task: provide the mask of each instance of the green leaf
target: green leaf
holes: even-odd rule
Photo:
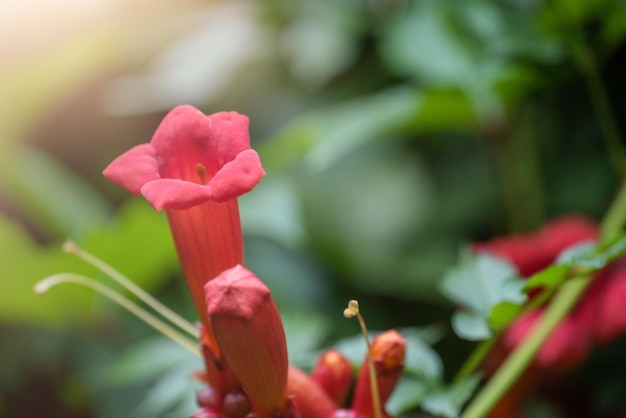
[[[592,251],[596,248],[596,242],[583,242],[568,247],[563,250],[557,257],[554,264],[561,265],[567,265],[571,266],[575,265],[578,259],[586,255]]]
[[[174,273],[178,271],[178,262],[167,220],[164,213],[155,211],[149,204],[142,199],[130,199],[125,205],[120,208],[117,218],[106,223],[94,224],[84,240],[79,242],[82,247],[103,260],[124,274],[137,284],[148,290],[156,288]]]
[[[587,251],[580,251],[581,253],[574,256],[569,260],[568,264],[575,267],[585,267],[597,270],[603,268],[608,264],[626,253],[626,236],[622,234],[609,242],[591,248],[587,247]]]
[[[400,416],[419,406],[423,400],[427,395],[430,388],[430,384],[424,380],[408,377],[404,377],[399,381],[385,407],[386,410],[393,416]]]
[[[422,98],[413,88],[401,87],[383,91],[371,96],[366,96],[300,117],[273,138],[265,141],[258,149],[266,171],[276,171],[304,158],[310,167],[317,170],[322,170],[332,165],[355,149],[372,140],[383,138],[403,131],[413,119],[420,109]]]
[[[481,378],[480,374],[476,374],[471,376],[467,379],[449,387],[433,391],[426,396],[421,405],[422,409],[436,416],[443,416],[449,418],[454,418],[458,416],[463,406],[475,390],[480,382]]]
[[[44,246],[38,245],[25,230],[8,219],[0,217],[0,251],[4,277],[0,282],[0,317],[3,321],[22,323],[56,325],[66,324],[79,318],[97,315],[93,310],[94,295],[91,291],[74,285],[66,285],[52,289],[46,295],[36,295],[33,290],[35,283],[51,275],[63,272],[71,272],[93,277],[98,276],[105,280],[93,267],[62,251],[60,241]],[[109,222],[93,225],[87,239],[78,243],[119,270],[147,290],[154,289],[176,270],[176,256],[165,219],[142,201],[135,199],[121,209],[119,222],[115,224]],[[107,280],[107,284],[115,286],[114,282]]]
[[[541,288],[550,289],[562,282],[570,269],[570,266],[563,264],[554,264],[536,273],[529,278],[524,287],[524,291],[527,292],[536,288]]]
[[[452,316],[452,325],[453,329],[458,336],[467,340],[474,341],[478,341],[488,339],[492,334],[489,324],[482,315],[475,313],[460,311],[455,311]]]
[[[441,359],[434,349],[420,337],[419,331],[412,329],[403,329],[398,330],[406,339],[405,371],[415,376],[419,376],[429,381],[441,379],[443,375],[443,364]]]
[[[505,328],[521,313],[522,309],[522,305],[505,301],[498,304],[492,309],[492,313],[489,319],[489,324],[492,329],[497,331]]]
[[[143,398],[138,397],[134,414],[127,414],[130,416],[163,418],[171,416],[185,416],[195,409],[195,390],[202,385],[192,377],[193,372],[203,368],[202,360],[194,356],[189,355],[187,351],[165,338],[156,338],[142,341],[128,348],[118,356],[115,361],[97,369],[91,370],[82,376],[83,380],[89,385],[91,389],[99,393],[111,389],[118,391],[137,386],[144,387],[148,385],[143,394]]]
[[[21,147],[0,165],[0,188],[5,191],[21,213],[40,230],[52,237],[64,236],[83,237],[95,224],[102,223],[111,211],[111,207],[89,184],[47,155],[33,148]]]
[[[524,281],[519,278],[516,270],[509,262],[488,254],[480,254],[473,256],[469,254],[464,254],[459,265],[450,268],[445,274],[441,284],[441,290],[445,296],[461,307],[463,311],[456,313],[453,317],[453,327],[459,336],[472,340],[487,339],[491,334],[490,321],[494,307],[503,302],[518,304],[525,302],[526,298],[522,291]]]

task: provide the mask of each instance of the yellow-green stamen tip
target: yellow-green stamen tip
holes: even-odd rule
[[[343,312],[344,317],[348,318],[352,318],[359,314],[359,305],[357,300],[350,300],[348,304],[348,306]]]

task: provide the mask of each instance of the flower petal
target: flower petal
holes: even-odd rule
[[[250,148],[249,127],[249,120],[247,116],[239,114],[236,112],[220,112],[207,117],[211,123],[211,135],[212,139],[211,143],[212,147],[211,154],[216,161],[221,166],[232,160],[241,152]]]
[[[247,117],[234,112],[222,112],[208,116],[192,106],[184,105],[175,108],[167,114],[157,129],[151,141],[159,157],[161,177],[196,181],[195,167],[199,163],[205,167],[210,178],[225,164],[235,158],[239,152],[250,148],[248,129],[249,122]]]
[[[262,168],[258,154],[251,148],[241,152],[231,161],[225,164],[215,175],[207,185],[212,188],[213,194],[212,199],[216,201],[221,202],[237,197],[252,190],[258,183],[265,172]]]
[[[154,147],[150,144],[142,144],[131,149],[118,157],[103,171],[103,175],[115,183],[125,188],[134,195],[139,195],[142,187],[147,183],[160,178],[159,171],[159,166]]]
[[[211,187],[176,179],[159,179],[145,184],[141,189],[141,193],[156,210],[160,210],[164,209],[171,210],[179,210],[191,208],[212,199],[213,192]]]

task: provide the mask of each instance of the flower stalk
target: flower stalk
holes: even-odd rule
[[[375,418],[382,418],[382,409],[380,399],[378,384],[376,377],[376,371],[374,365],[372,347],[364,320],[360,313],[358,301],[354,300],[350,300],[347,307],[344,311],[344,317],[349,318],[355,317],[358,319],[366,344],[368,353],[367,357],[371,390],[372,406]]]
[[[84,261],[93,266],[108,276],[134,295],[151,308],[178,327],[192,336],[197,338],[197,328],[163,304],[155,298],[118,271],[100,259],[76,245],[72,240],[66,240],[62,247],[64,251],[77,256]]]
[[[90,288],[113,301],[130,312],[167,337],[176,342],[184,348],[198,356],[200,355],[199,345],[194,342],[163,321],[159,319],[125,297],[106,286],[92,279],[78,274],[68,273],[62,273],[45,278],[35,285],[34,289],[37,294],[44,294],[50,289],[60,284],[68,283],[72,283],[84,286]]]

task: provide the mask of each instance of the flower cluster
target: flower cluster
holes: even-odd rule
[[[581,365],[595,346],[607,343],[626,332],[626,318],[623,314],[623,302],[626,298],[626,258],[616,260],[598,272],[575,308],[557,326],[541,347],[535,358],[532,366],[517,384],[513,391],[502,401],[492,416],[514,417],[527,396],[536,389],[539,382],[548,378],[559,376]],[[522,276],[528,277],[552,264],[563,251],[574,245],[597,241],[599,234],[598,226],[592,221],[580,216],[567,216],[552,221],[536,232],[525,235],[499,238],[474,245],[474,252],[485,252],[506,259],[515,265]],[[543,315],[545,307],[541,306],[521,316],[506,330],[486,364],[489,373],[501,363],[503,357],[520,344]]]
[[[160,124],[150,143],[136,146],[113,161],[103,172],[106,177],[136,195],[142,194],[156,210],[165,210],[184,275],[201,321],[200,340],[206,369],[198,376],[209,385],[196,396],[200,407],[191,417],[277,417],[326,418],[332,415],[371,418],[382,416],[383,408],[402,372],[406,342],[396,331],[387,331],[374,339],[363,365],[373,364],[379,396],[372,394],[371,375],[365,365],[353,383],[351,365],[339,352],[331,350],[323,354],[310,375],[289,365],[285,334],[279,313],[270,291],[252,272],[243,267],[243,240],[236,197],[253,189],[265,173],[256,152],[250,148],[247,116],[223,112],[207,116],[191,106],[179,106],[171,111]]]
[[[558,326],[541,348],[535,360],[538,366],[556,371],[566,371],[575,367],[583,361],[594,345],[607,343],[626,331],[626,319],[621,313],[622,300],[626,297],[626,259],[619,259],[596,274],[591,285],[575,309]],[[586,218],[578,216],[570,216],[554,220],[535,233],[521,236],[499,238],[489,242],[475,244],[474,248],[475,252],[487,252],[511,261],[517,268],[521,275],[527,277],[552,264],[565,249],[574,245],[597,240],[599,232],[596,224]],[[508,349],[512,349],[522,341],[532,327],[543,314],[543,306],[524,315],[508,328],[503,338],[503,342]]]

